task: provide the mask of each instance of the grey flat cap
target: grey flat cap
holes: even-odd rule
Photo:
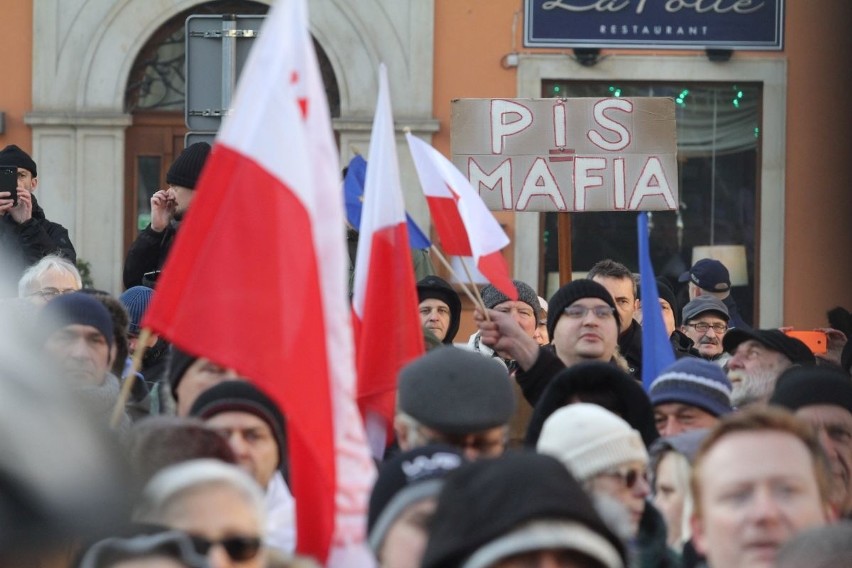
[[[706,312],[715,312],[721,315],[722,319],[726,321],[730,321],[730,315],[727,306],[720,300],[714,296],[702,295],[695,298],[686,304],[683,309],[683,322],[687,323],[694,318]]]
[[[506,368],[497,361],[464,349],[452,347],[442,347],[433,350],[404,367],[399,374],[398,408],[427,427],[452,435],[473,433],[507,424],[515,409],[514,394]]]

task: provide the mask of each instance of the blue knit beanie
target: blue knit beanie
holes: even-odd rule
[[[153,293],[153,289],[145,286],[134,286],[125,291],[119,296],[119,300],[128,312],[129,318],[129,324],[128,333],[134,336],[139,335],[141,329],[140,324],[151,300]]]
[[[653,406],[668,403],[682,403],[700,408],[715,416],[721,416],[731,412],[731,384],[721,367],[716,363],[693,357],[687,357],[678,360],[663,371],[651,384],[649,394]]]
[[[67,325],[87,325],[95,328],[104,336],[111,348],[114,341],[113,322],[109,313],[102,303],[91,295],[79,292],[70,294],[62,295],[51,301],[44,307],[40,316],[46,339],[49,335]]]

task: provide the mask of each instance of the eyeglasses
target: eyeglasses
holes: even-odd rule
[[[46,299],[51,299],[56,297],[62,295],[73,293],[79,291],[75,289],[65,289],[61,290],[52,287],[48,287],[28,294],[29,297],[37,296]]]
[[[575,319],[580,319],[585,317],[590,311],[599,319],[605,319],[613,317],[615,309],[609,306],[604,305],[600,305],[592,307],[588,307],[579,305],[573,305],[564,309],[564,314],[570,318]]]
[[[600,475],[604,475],[621,479],[627,489],[633,489],[641,478],[647,482],[648,481],[646,469],[630,468],[628,469],[617,469],[604,472]]]
[[[711,328],[718,334],[722,334],[726,332],[728,328],[727,324],[717,323],[711,325],[705,322],[699,322],[695,323],[689,323],[685,325],[693,327],[696,331],[701,333],[705,333]]]
[[[221,545],[225,550],[232,561],[244,561],[252,559],[256,557],[260,550],[262,542],[259,537],[235,536],[213,541],[197,535],[190,535],[194,548],[197,553],[206,556],[213,545]]]

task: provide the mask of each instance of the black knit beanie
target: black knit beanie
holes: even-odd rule
[[[195,189],[196,184],[209,154],[211,150],[211,146],[205,142],[198,142],[185,148],[175,161],[171,165],[166,176],[166,182],[171,185],[177,185],[191,189]]]
[[[187,370],[198,358],[183,351],[172,345],[168,358],[168,362],[166,368],[166,378],[170,386],[172,396],[177,401],[178,397],[177,390],[179,384]]]
[[[287,444],[285,420],[277,404],[254,385],[245,381],[224,381],[201,393],[193,404],[189,412],[190,416],[206,420],[222,412],[235,411],[249,413],[261,419],[269,426],[278,446],[279,454],[279,470],[287,463]]]
[[[450,311],[450,322],[445,336],[442,343],[447,344],[451,344],[457,333],[460,324],[461,308],[461,302],[458,295],[448,282],[441,278],[433,275],[430,275],[417,282],[418,302],[422,302],[427,299],[436,299],[446,303]]]
[[[564,465],[551,456],[533,453],[519,452],[505,455],[499,458],[479,461],[463,466],[447,477],[433,518],[431,531],[421,566],[425,568],[453,568],[461,566],[478,550],[523,526],[535,521],[566,521],[581,526],[607,543],[626,566],[625,550],[623,544],[598,516],[588,496]]]
[[[556,324],[566,308],[576,301],[583,298],[597,298],[602,300],[614,309],[614,315],[618,329],[620,329],[620,319],[612,296],[604,286],[592,280],[586,279],[579,279],[564,285],[555,292],[548,302],[548,315],[547,326],[549,337],[553,338]]]
[[[74,324],[91,326],[98,330],[106,339],[111,348],[114,344],[114,329],[112,317],[106,307],[99,301],[91,295],[79,292],[62,295],[51,301],[43,308],[39,317],[42,324],[42,330],[45,338],[61,327]]]
[[[391,526],[409,505],[429,497],[437,497],[446,476],[467,461],[460,448],[444,444],[430,444],[397,455],[381,464],[370,496],[367,527],[370,545],[374,552],[378,553]]]
[[[659,298],[664,300],[669,303],[671,309],[674,315],[675,323],[676,327],[679,327],[681,322],[681,311],[678,305],[675,294],[668,281],[663,278],[657,278],[656,280],[658,295]]]
[[[815,405],[832,405],[842,407],[852,414],[852,378],[847,374],[841,371],[830,367],[814,366],[795,366],[786,370],[778,377],[775,389],[769,401],[770,404],[782,406],[793,411],[806,406]]]
[[[33,177],[37,177],[37,169],[36,164],[29,155],[16,145],[12,144],[0,150],[0,165],[5,166],[13,166],[29,170]]]
[[[556,374],[542,394],[534,408],[526,434],[525,445],[530,448],[535,448],[544,423],[548,417],[575,398],[585,402],[597,403],[601,395],[614,402],[617,408],[606,408],[619,416],[641,435],[647,448],[659,437],[654,421],[653,407],[649,398],[639,382],[612,363],[589,361],[573,365]]]
[[[519,280],[512,280],[518,292],[518,300],[528,304],[532,307],[535,319],[538,320],[541,308],[536,291],[529,285]],[[482,288],[481,292],[481,296],[486,308],[491,309],[500,304],[511,300],[490,283]]]

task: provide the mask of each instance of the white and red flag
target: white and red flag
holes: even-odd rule
[[[392,440],[392,424],[395,408],[397,375],[401,367],[424,352],[424,347],[404,203],[400,180],[389,88],[386,69],[383,63],[379,70],[379,92],[370,143],[353,286],[353,303],[358,378],[357,399],[365,424],[368,438],[374,457],[382,459],[386,445]]]
[[[366,508],[375,473],[354,396],[354,353],[347,285],[348,259],[339,164],[323,85],[308,27],[306,0],[285,0],[273,6],[242,73],[232,113],[224,123],[198,185],[192,207],[179,232],[143,324],[183,349],[239,371],[271,396],[286,414],[292,491],[296,502],[297,552],[310,555],[331,566],[363,566],[372,564],[364,543]]]
[[[509,244],[509,239],[476,191],[456,167],[439,152],[422,140],[408,133],[406,136],[414,163],[444,252],[449,255],[473,257],[478,270],[493,285],[510,299],[517,300],[518,295],[501,250]]]

